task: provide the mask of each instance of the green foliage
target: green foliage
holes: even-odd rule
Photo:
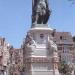
[[[64,75],[71,75],[73,68],[69,66],[71,65],[68,65],[65,61],[61,61],[63,62],[60,62],[59,67],[59,72],[63,74]]]

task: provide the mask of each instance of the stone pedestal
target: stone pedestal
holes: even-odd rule
[[[59,65],[57,65],[59,61],[58,60],[57,47],[55,43],[53,42],[53,38],[51,34],[52,34],[53,30],[53,29],[46,27],[33,27],[35,28],[31,28],[28,32],[23,46],[24,53],[24,57],[25,71],[25,75],[59,75],[58,66]]]

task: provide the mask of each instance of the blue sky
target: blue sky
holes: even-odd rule
[[[31,25],[31,18],[32,0],[0,0],[0,36],[1,36],[5,37],[7,42],[8,42],[16,48],[19,48],[21,45],[23,41],[23,37],[24,39],[26,35],[26,32],[30,29]],[[67,0],[49,0],[49,4],[51,11],[52,9],[52,13],[51,15],[48,23],[49,27],[51,27],[57,30],[58,31],[71,32],[73,36],[74,34],[75,36],[75,5],[73,6],[70,1],[69,3]]]

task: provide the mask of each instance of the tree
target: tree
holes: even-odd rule
[[[63,74],[64,75],[71,75],[73,68],[74,67],[72,67],[65,62],[66,61],[61,61],[59,65],[59,72]]]

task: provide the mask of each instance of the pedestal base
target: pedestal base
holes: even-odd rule
[[[53,29],[46,27],[42,28],[44,27],[33,27],[35,28],[31,28],[29,31],[29,33],[31,34],[27,35],[27,39],[29,39],[27,43],[24,45],[26,46],[25,49],[26,52],[25,53],[26,55],[28,50],[29,51],[27,57],[31,59],[25,59],[26,63],[25,64],[31,63],[29,64],[32,66],[27,67],[26,70],[26,74],[24,75],[59,75],[59,71],[58,70],[54,70],[54,64],[52,60],[53,58],[53,52],[56,48],[57,47],[53,47],[56,46],[56,45],[53,46],[53,45],[54,43],[52,41],[53,41],[53,40],[49,38],[53,37],[51,36]],[[29,48],[26,49],[27,46]],[[50,43],[49,40],[51,40],[51,41]],[[52,43],[53,44],[50,44],[51,42],[52,42]]]

